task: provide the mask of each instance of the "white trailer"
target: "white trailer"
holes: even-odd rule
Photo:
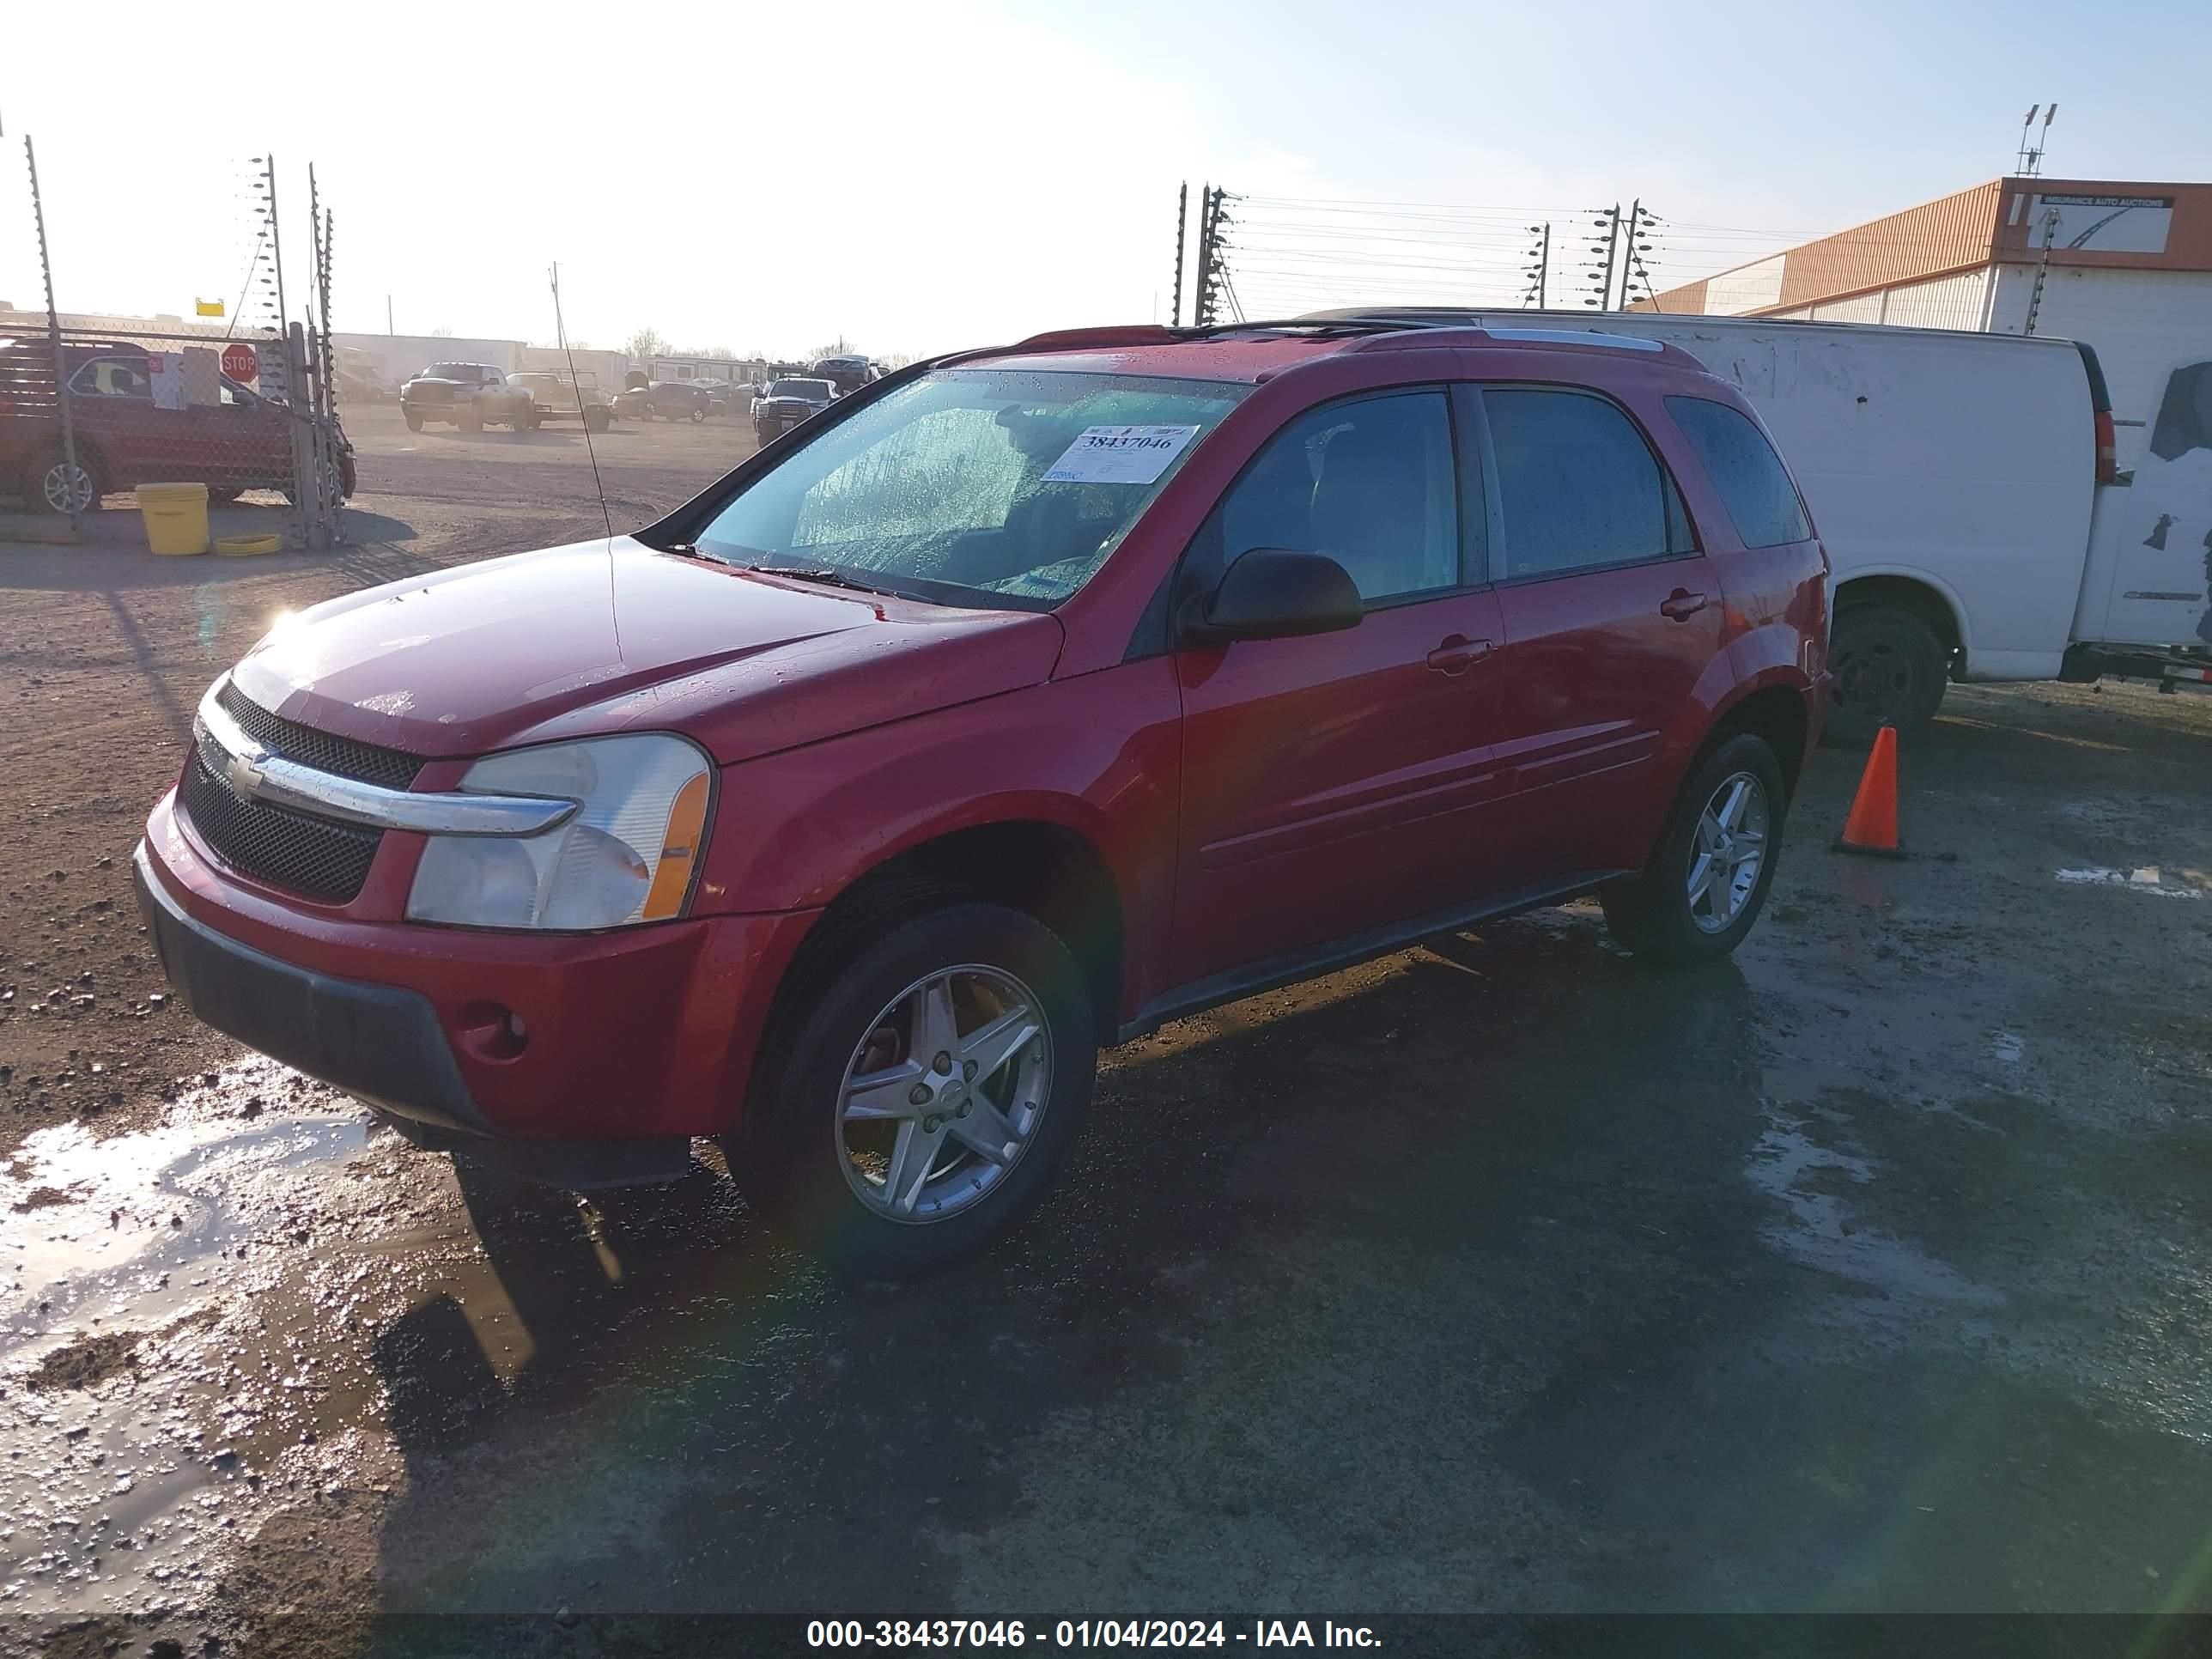
[[[1934,715],[1947,681],[2087,680],[2113,672],[2177,682],[2212,678],[2212,337],[2170,339],[2152,402],[2132,469],[2117,469],[2112,409],[2096,353],[2072,341],[1941,330],[1759,319],[1371,307],[1318,315],[1404,319],[1409,322],[1599,331],[1676,343],[1743,390],[1766,423],[1797,477],[1833,566],[1831,729],[1840,740],[1867,740],[1882,720],[1910,726]]]

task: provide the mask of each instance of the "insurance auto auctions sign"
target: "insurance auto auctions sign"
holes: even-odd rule
[[[2166,251],[2174,205],[2174,198],[2102,195],[2040,194],[2032,197],[2027,218],[2029,247],[2039,250],[2047,244],[2054,249],[2158,254]]]

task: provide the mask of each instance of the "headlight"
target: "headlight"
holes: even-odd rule
[[[406,909],[408,919],[484,927],[587,931],[672,918],[683,913],[699,860],[713,779],[712,763],[694,744],[674,736],[647,733],[543,746],[490,756],[471,767],[459,786],[460,791],[571,799],[580,810],[553,830],[529,837],[430,836],[417,868]]]

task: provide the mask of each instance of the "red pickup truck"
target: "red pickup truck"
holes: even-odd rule
[[[355,1094],[414,1141],[574,1187],[677,1178],[697,1136],[722,1137],[733,1175],[763,1209],[848,1268],[908,1274],[969,1251],[1043,1198],[1086,1113],[1097,1050],[1171,1018],[1511,912],[1595,892],[1619,939],[1662,962],[1712,959],[1743,939],[1769,890],[1790,794],[1823,714],[1826,557],[1789,475],[1741,394],[1674,347],[1599,334],[1305,323],[1072,331],[918,365],[862,388],[646,530],[459,568],[323,603],[279,627],[208,691],[179,785],[154,808],[135,864],[142,902],[171,984],[209,1024]]]
[[[205,483],[214,501],[231,500],[249,489],[291,492],[293,484],[292,422],[307,416],[223,377],[217,404],[166,410],[154,400],[152,349],[131,342],[73,342],[64,344],[77,467],[73,473],[65,462],[51,346],[45,339],[0,338],[0,490],[15,490],[32,509],[59,513],[96,507],[102,496],[155,482]],[[357,483],[353,452],[343,432],[334,430],[337,499],[349,497]]]

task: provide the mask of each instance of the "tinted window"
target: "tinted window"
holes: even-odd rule
[[[1489,389],[1483,397],[1497,467],[1503,545],[1495,556],[1498,572],[1508,580],[1650,560],[1680,550],[1686,526],[1678,522],[1670,485],[1639,430],[1619,408],[1601,398],[1583,392],[1529,389]]]
[[[1232,487],[1217,510],[1220,555],[1227,561],[1259,546],[1324,552],[1345,565],[1367,602],[1458,586],[1460,580],[1458,524],[1450,424],[1443,393],[1424,391],[1337,403],[1308,412],[1276,435]]]
[[[70,389],[76,393],[150,399],[152,390],[146,362],[142,358],[98,358],[79,368],[70,383]]]
[[[1759,548],[1808,540],[1812,532],[1796,490],[1770,442],[1757,425],[1735,409],[1706,399],[1673,396],[1666,400],[1670,413],[1711,479],[1746,548]]]

